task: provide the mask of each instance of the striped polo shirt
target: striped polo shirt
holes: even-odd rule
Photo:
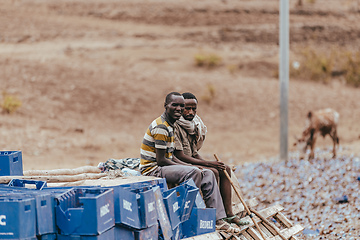
[[[141,145],[140,154],[141,159],[140,162],[140,170],[143,175],[147,175],[152,171],[156,169],[157,165],[156,156],[156,149],[165,149],[166,151],[165,157],[172,162],[172,156],[174,149],[174,136],[173,125],[169,124],[164,114],[153,121],[150,125],[145,134]]]

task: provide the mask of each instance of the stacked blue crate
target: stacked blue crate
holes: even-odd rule
[[[22,187],[27,188],[29,186],[33,185],[33,187],[29,187],[32,189],[41,190],[45,187],[47,187],[47,182],[45,181],[30,180],[18,179],[12,179],[8,184],[8,186],[17,187]]]
[[[170,222],[173,231],[181,222],[180,219],[180,208],[179,203],[177,197],[177,192],[175,189],[171,189],[166,191],[165,191],[161,194],[163,194],[163,199],[167,214],[168,214]]]
[[[159,228],[158,233],[158,238],[162,240],[169,240],[172,238],[173,234],[172,228],[170,222],[165,205],[163,199],[162,193],[159,186],[155,187],[153,187],[153,191],[155,196],[156,206],[158,217]]]
[[[0,176],[22,176],[23,174],[22,153],[21,151],[0,151]]]
[[[135,239],[134,230],[130,228],[120,225],[115,225],[114,229],[115,231],[115,240],[131,240]]]
[[[145,236],[150,236],[154,237],[156,232],[156,237],[157,239],[158,224],[158,220],[155,197],[152,187],[158,184],[152,180],[151,181],[139,182],[115,186],[110,187],[114,189],[115,219],[116,226],[114,227],[120,229],[116,232],[122,231],[123,232],[131,232],[134,234],[132,239],[144,239]],[[122,239],[121,237],[116,235],[116,239]],[[165,184],[161,186],[163,188],[168,185]]]
[[[213,232],[215,231],[216,213],[216,209],[214,208],[193,208],[191,212],[190,219],[182,223],[182,236],[183,238],[187,238],[195,236]]]
[[[134,231],[135,235],[135,240],[158,240],[158,223],[157,223],[153,225],[144,229]]]
[[[58,234],[57,236],[57,240],[114,240],[115,238],[115,228],[113,227],[109,229],[101,234],[97,235],[66,235]]]
[[[179,186],[175,188],[179,196],[178,201],[181,206],[182,210],[181,217],[182,221],[178,229],[174,228],[173,238],[171,239],[175,240],[180,239],[177,237],[183,238],[187,238],[192,237],[203,234],[210,233],[215,231],[216,209],[212,208],[207,208],[198,188],[192,179],[190,179]]]
[[[53,200],[51,194],[42,191],[38,191],[34,189],[29,189],[25,188],[22,184],[10,184],[11,182],[15,183],[12,181],[7,185],[11,186],[0,186],[0,196],[11,196],[21,198],[21,197],[34,198],[36,203],[35,207],[36,213],[36,233],[37,237],[41,239],[48,240],[55,239],[54,235],[56,234],[55,219],[54,210],[52,202]],[[37,188],[41,189],[47,183],[42,181],[29,181],[35,186],[40,186]],[[27,180],[21,180],[21,183],[25,184],[25,182],[28,183]],[[42,235],[47,235],[46,238],[41,238]]]
[[[172,229],[172,240],[178,240],[182,238],[182,223],[188,220],[190,216],[192,209],[195,203],[196,197],[199,193],[199,189],[196,186],[192,179],[185,182],[167,191],[163,192],[164,200],[165,205],[169,216]]]
[[[195,203],[196,197],[199,193],[199,189],[195,186],[192,185],[195,184],[191,178],[190,180],[189,180],[174,188],[173,188],[177,193],[177,200],[180,207],[180,213],[179,211],[180,221],[183,222],[189,219],[192,208]]]
[[[12,180],[12,192],[23,193],[22,197],[33,197],[35,201],[37,219],[43,219],[43,224],[37,224],[36,233],[38,240],[71,240],[76,239],[80,240],[127,239],[155,239],[174,240],[215,231],[215,222],[211,223],[215,218],[215,209],[201,209],[205,205],[198,190],[193,182],[189,181],[169,191],[165,179],[147,181],[103,188],[95,187],[70,187],[46,188],[43,183],[20,180]],[[104,228],[98,227],[102,225],[95,219],[113,210],[112,224]],[[105,192],[109,191],[117,193],[107,198],[109,205],[103,204],[98,197]],[[46,223],[56,224],[53,228],[56,234],[42,228],[51,229]],[[25,185],[34,184],[36,189],[26,189]],[[43,206],[47,206],[47,211],[39,211]],[[118,213],[115,209],[114,201],[118,204]],[[54,222],[48,219],[55,215]],[[0,187],[0,197],[2,191]],[[194,211],[191,210],[194,205]]]
[[[56,197],[56,203],[55,207],[56,217],[56,222],[59,232],[58,238],[61,236],[74,235],[71,237],[79,237],[84,238],[88,236],[100,235],[115,226],[113,198],[113,190],[101,188],[92,187],[90,188],[75,188]]]
[[[35,240],[36,238],[36,224],[35,199],[33,198],[4,196],[0,198],[0,210],[1,208],[0,217],[0,239],[4,239]]]

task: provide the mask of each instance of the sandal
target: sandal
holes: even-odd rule
[[[221,219],[216,221],[216,230],[224,231],[228,233],[239,233],[240,231],[240,229],[236,227],[234,227],[229,223],[223,219]]]
[[[250,224],[250,222],[245,220],[241,220],[239,216],[236,215],[229,217],[223,219],[229,223],[233,223],[237,225],[238,226],[242,226]]]

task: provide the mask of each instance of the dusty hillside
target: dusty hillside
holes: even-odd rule
[[[95,165],[110,158],[138,157],[140,142],[149,123],[162,113],[164,97],[170,91],[190,91],[197,95],[200,103],[198,112],[208,126],[209,133],[202,154],[210,158],[216,152],[222,160],[235,164],[240,162],[255,161],[277,156],[279,151],[279,83],[275,76],[278,66],[278,1],[219,1],[211,0],[203,1],[89,0],[44,1],[14,0],[2,2],[0,12],[0,69],[1,91],[18,97],[22,102],[22,107],[12,115],[0,113],[0,148],[4,150],[23,150],[24,169],[46,169],[74,167],[90,164]],[[349,49],[359,51],[360,17],[355,1],[317,0],[315,4],[306,3],[301,7],[295,7],[295,1],[291,1],[291,54],[305,47],[320,49]],[[292,136],[301,132],[308,111],[328,107],[337,109],[341,115],[339,134],[343,149],[358,155],[360,143],[360,98],[359,89],[344,85],[341,81],[327,84],[313,82],[306,79],[291,79],[289,93],[289,149],[294,152]],[[216,54],[222,58],[222,65],[212,69],[195,67],[194,56],[200,52]],[[319,140],[319,148],[330,146],[330,139]]]

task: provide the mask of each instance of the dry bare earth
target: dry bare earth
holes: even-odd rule
[[[278,54],[278,1],[160,1],[131,0],[119,1],[82,0],[46,1],[15,0],[2,2],[0,12],[0,67],[1,90],[19,97],[24,104],[15,114],[0,114],[0,148],[5,150],[23,150],[24,169],[46,169],[76,167],[89,164],[94,165],[109,158],[138,157],[140,142],[149,123],[163,111],[163,97],[170,91],[191,91],[200,98],[199,113],[208,126],[209,133],[202,154],[213,160],[212,154],[217,153],[222,160],[234,164],[242,162],[263,160],[269,157],[276,157],[279,150],[279,81],[273,77],[277,70]],[[356,10],[356,1],[319,1],[312,5],[306,3],[302,8],[295,8],[295,1],[291,1],[291,53],[308,46],[318,49],[342,48],[358,50],[360,33],[359,14]],[[339,129],[341,144],[358,154],[360,129],[359,120],[360,95],[358,89],[348,87],[338,82],[326,85],[299,79],[290,81],[289,98],[289,146],[292,151],[292,136],[301,132],[307,111],[331,106],[340,112],[341,118]],[[194,55],[200,52],[214,53],[223,58],[223,65],[213,69],[194,67]],[[209,86],[215,88],[215,96],[209,104],[203,100],[209,95]],[[319,140],[319,147],[330,145],[330,139]],[[232,74],[228,69],[233,66],[237,66]]]

